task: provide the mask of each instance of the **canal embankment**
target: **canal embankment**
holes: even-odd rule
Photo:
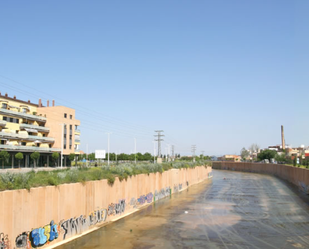
[[[300,168],[279,164],[266,164],[258,163],[236,162],[221,161],[219,162],[213,162],[212,165],[213,169],[233,170],[238,171],[258,173],[267,174],[273,175],[283,180],[285,180],[299,187],[301,190],[307,194],[309,194],[309,170],[307,169]]]
[[[183,190],[193,185],[208,179],[211,175],[212,168],[208,166],[200,166],[193,168],[171,169],[162,173],[157,173],[141,174],[129,177],[125,180],[120,181],[117,177],[111,186],[107,179],[80,183],[63,184],[56,186],[49,186],[36,188],[5,191],[0,192],[0,233],[7,248],[25,248],[48,247],[55,246],[59,243],[64,242],[102,226],[136,211],[145,206]]]

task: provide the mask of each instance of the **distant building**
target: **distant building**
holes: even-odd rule
[[[241,156],[235,155],[225,155],[220,158],[224,161],[229,161],[240,162],[241,160]]]
[[[64,167],[67,163],[68,155],[72,153],[79,154],[80,138],[80,131],[78,128],[80,121],[75,119],[75,110],[64,106],[55,106],[54,100],[51,107],[48,100],[46,106],[42,106],[41,98],[37,104],[17,99],[15,95],[12,99],[6,93],[3,97],[0,92],[0,150],[5,150],[9,152],[10,156],[10,165],[15,166],[19,164],[15,158],[15,154],[19,152],[23,152],[24,158],[21,162],[21,167],[32,167],[33,163],[29,155],[34,152],[39,152],[40,156],[38,166],[60,165],[60,156],[58,162],[52,162],[51,154],[55,152],[61,153],[61,145],[63,142]]]

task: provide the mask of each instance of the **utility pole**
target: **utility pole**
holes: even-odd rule
[[[192,155],[193,159],[193,162],[195,162],[195,157],[196,145],[192,145],[191,148]]]
[[[202,159],[204,159],[204,152],[206,151],[201,151],[202,153]]]
[[[109,145],[110,147],[109,140],[111,132],[109,132],[107,133],[108,137],[108,167],[110,163],[109,158]]]
[[[172,160],[174,161],[175,158],[174,153],[174,145],[172,145]]]
[[[164,136],[165,135],[160,134],[165,131],[162,130],[156,130],[155,132],[159,133],[158,134],[153,136],[157,137],[158,138],[154,140],[157,141],[158,141],[158,158],[161,158],[161,141],[165,141],[164,140],[160,138]]]
[[[155,141],[153,141],[154,149],[154,154],[153,152],[154,160],[154,164],[155,162]]]
[[[64,123],[60,124],[62,129],[62,133],[60,134],[62,134],[61,143],[61,160],[60,158],[61,162],[61,169],[63,166],[63,151],[64,141],[63,143],[64,137],[64,124],[62,124]]]
[[[86,154],[87,158],[86,159],[86,167],[88,167],[88,144],[86,144],[86,149],[87,147]]]
[[[135,165],[136,163],[136,138],[134,138],[135,146]]]

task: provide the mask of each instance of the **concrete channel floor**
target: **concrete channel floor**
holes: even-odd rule
[[[175,194],[171,197],[152,204],[146,208],[140,211],[99,229],[74,241],[63,245],[57,249],[73,249],[83,248],[87,249],[102,248],[211,248],[295,248],[309,248],[309,198],[294,187],[272,176],[258,174],[213,170],[214,177],[179,193]]]

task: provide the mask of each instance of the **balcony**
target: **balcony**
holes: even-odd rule
[[[75,143],[80,143],[80,139],[79,138],[75,138]]]
[[[46,122],[47,118],[45,117],[29,114],[21,112],[8,110],[6,109],[0,108],[0,114],[5,114],[11,116],[17,117],[21,117],[26,119],[38,121],[42,122]]]
[[[44,153],[53,152],[59,152],[62,150],[59,148],[44,148],[32,146],[22,146],[6,145],[0,144],[0,149],[5,149],[9,151],[13,151],[20,152],[18,151],[29,152],[35,152],[33,151],[42,152],[46,152]]]
[[[7,122],[2,120],[0,120],[0,125],[1,127],[5,127]]]
[[[0,138],[17,139],[28,141],[33,141],[37,140],[41,142],[53,142],[56,140],[53,138],[47,137],[35,136],[24,134],[12,133],[4,132],[0,132]]]
[[[34,129],[38,131],[47,132],[48,132],[51,130],[47,127],[45,127],[36,125],[24,124],[20,124],[20,129]],[[0,124],[1,126],[1,122]]]
[[[38,136],[28,135],[25,140],[28,140],[33,141],[37,140],[41,142],[54,142],[55,140],[55,139],[50,137],[46,137]]]

